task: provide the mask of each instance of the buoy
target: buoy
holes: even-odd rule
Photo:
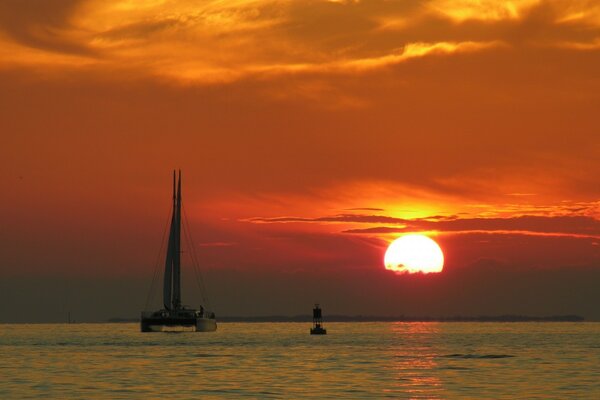
[[[322,327],[322,311],[318,304],[315,304],[315,306],[313,309],[313,326],[310,330],[310,334],[313,335],[323,335],[327,333],[326,329]]]

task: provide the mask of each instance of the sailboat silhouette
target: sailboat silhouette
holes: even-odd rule
[[[199,310],[187,308],[182,305],[181,296],[181,213],[182,207],[181,184],[181,170],[176,183],[176,172],[173,171],[173,211],[171,219],[163,280],[163,309],[156,311],[142,311],[141,316],[141,332],[148,332],[162,331],[166,328],[178,327],[191,328],[198,332],[208,332],[217,330],[216,319],[214,313],[206,310],[201,305]]]

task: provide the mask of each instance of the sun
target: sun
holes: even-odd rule
[[[440,247],[435,241],[425,235],[417,234],[410,234],[401,237],[393,241],[389,246],[385,254],[384,263],[386,269],[399,273],[437,273],[442,271],[444,263],[444,256]]]

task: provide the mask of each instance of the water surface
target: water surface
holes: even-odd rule
[[[309,336],[309,325],[302,323],[221,323],[216,333],[140,333],[138,324],[70,324],[0,325],[0,398],[239,398],[411,398],[420,399],[473,398],[483,399],[520,398],[600,398],[600,323],[326,323],[328,336]]]

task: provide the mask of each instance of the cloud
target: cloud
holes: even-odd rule
[[[356,208],[351,208],[344,210],[347,211],[370,211],[381,212],[385,211],[385,210],[381,208],[367,207],[360,207]]]
[[[73,55],[92,55],[94,51],[78,37],[73,37],[72,32],[78,29],[71,25],[71,19],[77,12],[78,8],[85,0],[58,0],[50,2],[38,1],[25,2],[17,0],[5,0],[0,3],[0,31],[6,35],[2,42],[10,42],[6,37],[14,39],[13,46],[22,49],[31,48],[44,52]],[[17,43],[22,46],[17,47]]]
[[[5,35],[0,41],[10,52],[5,52],[9,64],[33,69],[57,67],[87,68],[111,73],[121,70],[188,83],[216,84],[247,78],[296,74],[332,74],[365,73],[419,58],[494,50],[500,47],[547,45],[578,50],[594,50],[599,35],[593,21],[600,21],[598,7],[591,2],[580,5],[531,0],[505,2],[436,0],[403,4],[382,1],[354,2],[246,0],[198,2],[187,0],[145,2],[134,7],[130,1],[66,0],[51,3],[37,2],[33,5],[11,0],[0,6],[0,19],[3,23]]]
[[[197,244],[200,247],[228,247],[237,245],[237,243],[233,242],[205,242]]]
[[[545,232],[511,229],[513,230],[491,229],[484,229],[454,230],[443,231],[435,230],[415,229],[387,227],[362,228],[345,230],[344,233],[377,235],[378,234],[397,234],[418,232],[422,232],[426,234],[442,235],[446,234],[457,235],[474,234],[497,235],[526,236],[551,237],[556,237],[580,239],[600,239],[600,235],[590,234],[569,233],[557,232]]]
[[[341,214],[339,215],[311,218],[299,217],[276,217],[266,218],[258,217],[247,219],[246,221],[254,223],[279,223],[302,222],[337,222],[370,223],[399,223],[397,224],[408,222],[404,219],[387,216],[354,214]]]
[[[374,236],[382,234],[386,235],[395,233],[418,232],[434,232],[438,234],[449,233],[454,234],[477,233],[485,233],[503,235],[528,235],[554,237],[566,237],[586,239],[600,239],[600,220],[589,216],[573,215],[553,216],[523,215],[505,218],[470,218],[451,216],[436,216],[415,219],[399,218],[381,215],[347,214],[312,218],[288,217],[252,218],[245,220],[254,223],[312,223],[325,224],[334,223],[350,225],[375,224],[391,224],[395,226],[372,226],[365,228],[356,227],[343,230],[344,233],[357,234],[366,234]]]
[[[351,60],[339,62],[324,66],[325,69],[352,70],[366,70],[374,68],[380,68],[385,66],[392,65],[414,58],[423,57],[432,54],[447,54],[477,51],[494,47],[501,46],[502,42],[479,42],[467,41],[465,42],[446,42],[428,43],[424,42],[408,43],[405,45],[402,51],[396,54],[389,54],[377,57]]]
[[[522,18],[524,13],[543,2],[540,0],[518,0],[506,1],[484,0],[434,0],[428,3],[428,7],[456,22],[463,22],[469,20],[498,21],[503,20],[514,20]]]
[[[600,36],[591,41],[585,42],[577,42],[569,41],[561,42],[557,43],[557,47],[574,50],[585,51],[594,51],[600,49]]]

